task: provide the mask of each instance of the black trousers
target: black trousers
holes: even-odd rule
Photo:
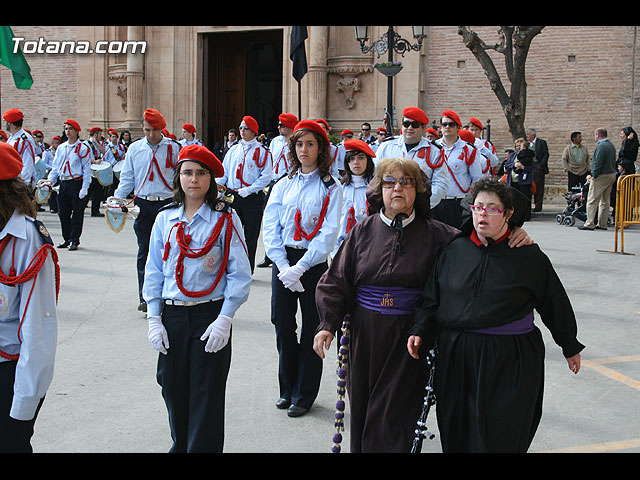
[[[44,400],[44,398],[40,401],[33,419],[26,421],[17,420],[9,416],[12,402],[17,361],[9,361],[5,362],[0,362],[0,453],[32,453],[33,450],[30,442],[34,432],[34,425],[38,414]]]
[[[581,186],[585,185],[587,175],[585,174],[581,175],[577,175],[571,172],[568,172],[568,191],[571,191],[572,188],[577,186]]]
[[[163,316],[163,323],[167,331],[170,346],[166,354],[159,353],[157,368],[157,379],[167,408],[173,444],[170,453],[222,452],[224,443],[224,422],[226,383],[231,361],[231,338],[225,347],[216,353],[205,353],[205,341],[200,340],[208,325],[216,319],[222,306],[222,300],[187,307],[164,305]]]
[[[104,191],[105,187],[102,186],[96,178],[92,177],[91,183],[88,190],[88,198],[91,202],[91,214],[94,216],[100,213],[99,209],[104,195]]]
[[[82,180],[61,180],[59,192],[57,199],[58,203],[58,214],[61,224],[62,234],[64,241],[74,242],[79,244],[83,228],[84,210],[87,204],[87,197],[80,199],[78,196],[82,186]]]
[[[260,233],[264,208],[265,197],[264,192],[261,191],[243,198],[236,194],[234,199],[233,206],[239,217],[242,223],[252,274],[255,267],[255,256],[258,240]]]
[[[545,185],[545,176],[544,169],[541,165],[535,164],[533,170],[533,180],[536,185],[536,191],[533,195],[534,211],[541,211],[543,205]]]
[[[444,198],[435,207],[431,209],[432,216],[437,220],[459,229],[462,225],[462,215],[461,198]]]
[[[134,199],[134,205],[139,206],[140,212],[134,223],[134,231],[136,235],[138,247],[137,262],[138,286],[140,303],[144,302],[142,294],[142,290],[144,282],[144,275],[146,262],[148,254],[152,228],[159,210],[164,206],[171,202],[171,199],[159,201],[150,201],[139,198]]]
[[[322,373],[323,362],[313,349],[313,340],[320,321],[315,301],[315,292],[318,281],[327,268],[327,263],[325,262],[309,269],[300,279],[305,291],[301,293],[288,290],[277,277],[279,271],[275,264],[272,267],[272,281],[271,320],[275,327],[277,348],[279,353],[278,375],[280,392],[280,398],[288,399],[293,404],[307,409],[311,407],[318,394]],[[306,250],[286,248],[290,265],[294,265],[304,254]],[[302,318],[300,336],[298,341],[296,316],[298,302],[300,303]]]

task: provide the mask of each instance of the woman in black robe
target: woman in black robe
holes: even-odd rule
[[[429,212],[430,183],[414,160],[391,157],[380,162],[373,180],[369,184],[367,195],[371,214],[356,224],[346,237],[328,269],[317,284],[316,299],[320,322],[314,342],[314,350],[322,359],[346,315],[350,315],[350,342],[346,382],[350,403],[350,452],[410,452],[429,372],[423,361],[411,358],[406,351],[408,331],[412,324],[412,313],[437,254],[459,234],[459,230],[431,218]],[[522,229],[511,241],[513,245],[530,241]]]
[[[541,419],[544,381],[544,345],[540,331],[534,324],[535,309],[566,357],[570,370],[577,374],[580,367],[580,352],[584,347],[577,339],[576,321],[570,301],[548,258],[536,244],[517,249],[507,248],[505,240],[510,232],[509,220],[512,212],[511,189],[494,179],[486,178],[476,183],[472,191],[473,231],[453,241],[436,260],[414,315],[414,323],[408,343],[409,353],[415,358],[419,357],[418,347],[437,347],[435,382],[436,412],[443,452],[527,452]]]

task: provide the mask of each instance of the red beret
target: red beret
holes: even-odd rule
[[[57,136],[53,136],[52,138],[52,142],[53,140],[57,140],[61,142],[62,142],[62,141],[61,137]]]
[[[328,130],[330,130],[330,127],[327,121],[321,118],[319,118],[315,121],[318,123],[325,126],[324,127]]]
[[[371,157],[375,157],[375,153],[373,151],[366,142],[359,139],[348,139],[344,141],[344,146],[346,151],[359,151]]]
[[[219,178],[224,175],[224,167],[220,161],[210,150],[203,146],[194,144],[192,145],[187,145],[181,149],[178,155],[178,163],[185,161],[192,161],[200,163],[209,168],[215,177]]]
[[[439,136],[437,130],[434,130],[436,129],[430,127],[425,131],[428,133],[430,133],[434,135]]]
[[[445,110],[442,112],[442,116],[450,118],[460,127],[462,126],[461,120],[457,114],[451,110]]]
[[[3,114],[3,119],[8,122],[13,123],[24,118],[23,114],[20,110],[13,108],[8,110]]]
[[[111,128],[110,128],[107,130],[108,134],[113,135],[118,135],[118,133],[115,129]]]
[[[81,130],[79,123],[74,120],[70,119],[69,119],[65,121],[65,125],[68,125],[75,129],[76,131],[80,132]]]
[[[282,125],[288,128],[294,128],[298,122],[298,120],[296,116],[292,114],[288,113],[283,113],[279,115],[279,120]]]
[[[174,140],[177,140],[177,136],[171,133],[165,128],[164,127],[161,131],[164,137],[170,138]]]
[[[429,120],[425,112],[421,109],[417,107],[408,107],[403,110],[403,116],[414,120],[418,121],[423,124],[427,124]]]
[[[156,129],[161,130],[165,128],[166,124],[165,120],[159,111],[153,108],[149,108],[144,111],[143,117],[150,126]]]
[[[377,130],[377,132],[385,133],[386,135],[387,131],[384,127],[379,127]]]
[[[0,180],[7,180],[15,178],[21,173],[23,165],[22,160],[17,150],[7,143],[0,142]]]
[[[341,132],[341,136],[352,135],[353,135],[353,131],[349,130],[350,129],[346,129]]]
[[[98,131],[100,132],[103,130],[99,127],[92,127],[89,132],[91,134]]]
[[[296,125],[294,129],[294,133],[300,130],[305,130],[314,132],[321,136],[326,142],[329,146],[330,142],[326,132],[322,126],[318,122],[311,120],[302,120]]]
[[[192,134],[195,134],[196,130],[194,125],[187,123],[185,123],[182,127],[184,130]]]
[[[481,122],[476,118],[472,117],[469,122],[474,125],[481,129],[483,129],[483,126]]]
[[[249,116],[244,116],[242,120],[245,124],[255,135],[259,135],[259,127],[257,122],[253,117]]]
[[[471,131],[464,129],[462,129],[458,131],[458,133],[459,137],[466,142],[473,144],[475,143],[475,137]]]
[[[42,134],[42,131],[38,130],[33,130],[32,134],[34,134],[32,135]]]

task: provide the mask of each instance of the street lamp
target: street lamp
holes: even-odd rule
[[[361,50],[363,54],[375,52],[379,58],[380,56],[388,53],[388,66],[395,66],[394,69],[387,71],[377,67],[388,78],[387,107],[385,117],[387,124],[388,131],[392,133],[393,125],[392,111],[393,76],[399,72],[402,68],[401,64],[394,64],[393,57],[394,52],[404,56],[407,51],[419,51],[426,36],[426,26],[412,26],[413,35],[417,42],[413,44],[396,33],[393,26],[389,26],[387,32],[379,39],[375,41],[369,46],[366,44],[369,39],[368,30],[368,26],[355,26],[355,32],[356,38],[360,45]]]

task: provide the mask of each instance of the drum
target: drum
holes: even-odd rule
[[[112,168],[113,172],[114,175],[119,179],[122,168],[124,161],[125,160],[121,160],[114,164]]]
[[[102,186],[107,186],[113,184],[113,169],[110,163],[106,161],[103,161],[99,163],[91,163],[92,176],[95,177]]]

